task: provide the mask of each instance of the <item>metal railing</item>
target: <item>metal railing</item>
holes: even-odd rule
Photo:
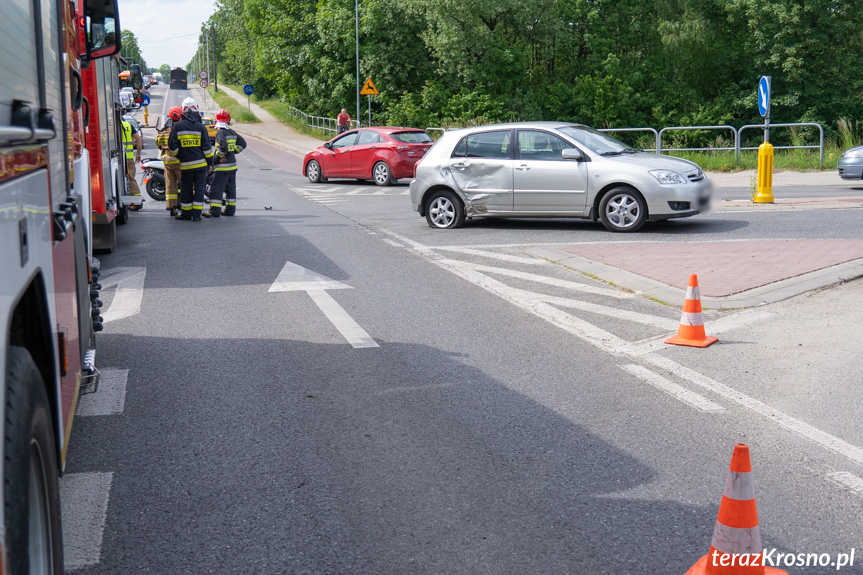
[[[646,127],[644,128],[614,128],[600,129],[597,131],[604,132],[650,132],[654,134],[655,140],[655,149],[657,154],[659,154],[661,150],[661,144],[660,135],[658,131],[653,128]],[[653,148],[646,148],[645,151]]]
[[[742,146],[742,131],[749,129],[760,129],[806,127],[817,127],[819,131],[819,145],[774,146],[774,149],[819,149],[819,162],[823,165],[824,151],[824,129],[819,123],[782,123],[765,126],[761,124],[745,125],[738,129],[731,125],[685,126],[666,127],[658,131],[650,127],[638,128],[616,128],[600,129],[601,132],[650,132],[656,135],[656,153],[661,154],[665,152],[686,151],[735,151],[735,160],[739,163],[741,150],[755,150],[759,148]],[[734,147],[705,147],[667,148],[663,147],[663,135],[669,131],[695,131],[698,130],[729,130],[734,136]]]
[[[819,145],[785,146],[774,146],[774,149],[819,149],[820,159],[819,163],[823,165],[824,153],[824,131],[822,125],[815,123],[785,123],[783,124],[770,124],[766,126],[762,124],[750,125],[744,125],[738,131],[738,155],[740,150],[757,150],[759,147],[743,147],[739,145],[742,140],[740,134],[745,130],[759,128],[763,130],[767,129],[787,127],[817,127],[819,130]]]
[[[316,116],[308,114],[290,105],[286,105],[287,111],[291,116],[301,120],[307,127],[327,132],[338,133],[337,119],[328,117]],[[361,125],[358,120],[350,120],[351,128],[357,128]]]
[[[735,151],[735,157],[739,162],[739,136],[736,128],[729,125],[714,125],[710,126],[688,126],[666,127],[659,131],[659,144],[657,153],[661,153],[667,151],[703,151],[707,150],[714,151]],[[694,148],[662,148],[662,137],[665,132],[670,131],[683,131],[685,130],[730,130],[734,136],[734,147],[728,147]]]

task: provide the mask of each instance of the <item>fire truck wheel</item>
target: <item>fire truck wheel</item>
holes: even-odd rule
[[[128,220],[129,216],[129,206],[123,205],[125,206],[120,207],[117,214],[116,219],[117,224],[122,225],[126,224]]]
[[[20,347],[9,347],[6,385],[4,465],[4,498],[8,559],[11,573],[63,573],[63,563],[58,474],[58,460],[51,414],[42,378],[28,351]]]

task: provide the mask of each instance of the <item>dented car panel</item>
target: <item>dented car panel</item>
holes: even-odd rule
[[[488,159],[452,158],[449,163],[451,177],[454,183],[456,190],[460,192],[465,202],[467,211],[473,215],[481,213],[511,211],[513,207],[513,161],[509,159]]]

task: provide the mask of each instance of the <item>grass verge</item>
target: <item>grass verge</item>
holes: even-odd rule
[[[837,146],[825,143],[824,158],[824,165],[819,165],[819,150],[774,150],[774,169],[779,170],[802,171],[829,171],[836,170],[838,161],[841,157],[843,150]],[[699,165],[702,169],[710,171],[733,172],[757,169],[757,151],[741,151],[740,156],[740,161],[736,162],[734,151],[718,151],[716,152],[675,152],[668,154],[692,161]]]
[[[310,127],[305,124],[300,118],[295,117],[290,113],[288,105],[280,101],[278,97],[272,97],[263,99],[253,94],[251,98],[254,102],[272,115],[282,123],[294,129],[298,132],[324,141],[328,141],[334,137],[335,133]],[[236,91],[242,93],[242,87],[234,85],[227,85],[228,88]]]
[[[207,91],[220,108],[226,109],[231,116],[233,122],[242,123],[260,123],[260,119],[240,104],[234,99],[223,92],[214,92],[213,87],[208,87]]]

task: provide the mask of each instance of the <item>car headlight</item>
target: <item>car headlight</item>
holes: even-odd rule
[[[863,149],[850,149],[852,150],[848,150],[843,154],[843,158],[854,158],[863,157]]]
[[[680,174],[674,171],[661,169],[659,170],[650,170],[648,173],[658,180],[662,184],[686,184],[687,180]]]

